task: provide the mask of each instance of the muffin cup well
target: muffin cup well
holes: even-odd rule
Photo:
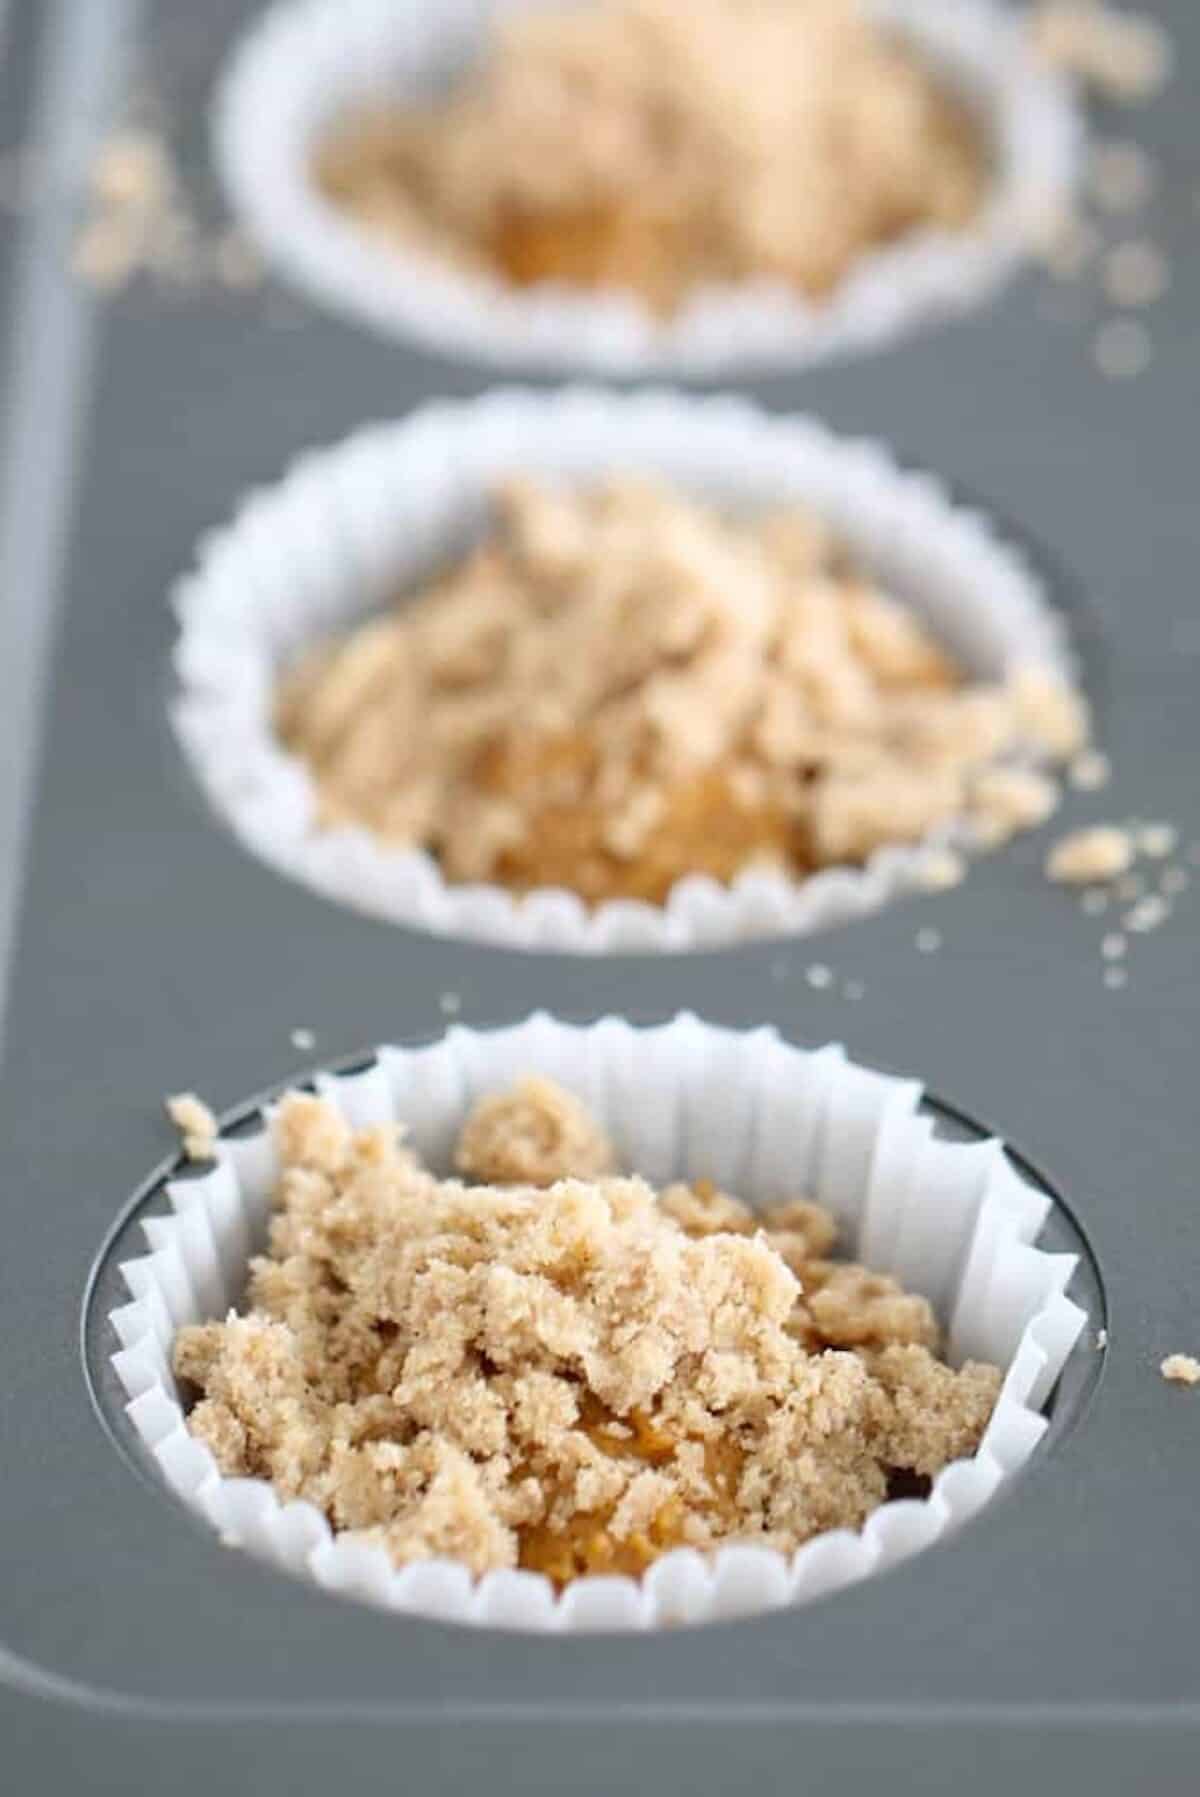
[[[641,1579],[584,1577],[558,1595],[543,1576],[522,1571],[493,1573],[476,1582],[461,1564],[432,1560],[396,1570],[382,1550],[334,1533],[313,1505],[281,1501],[265,1481],[221,1477],[208,1448],[189,1434],[170,1362],[172,1335],[183,1324],[221,1316],[242,1296],[248,1256],[262,1246],[277,1168],[267,1108],[260,1133],[221,1139],[211,1172],[167,1185],[170,1214],[144,1219],[150,1254],[121,1268],[132,1300],[109,1317],[122,1346],[112,1363],[128,1398],[127,1417],[170,1487],[228,1541],[326,1587],[398,1611],[444,1620],[539,1631],[634,1630],[717,1621],[811,1600],[892,1566],[942,1539],[979,1510],[1034,1451],[1048,1426],[1041,1412],[1087,1316],[1064,1293],[1077,1259],[1035,1247],[1051,1201],[1019,1177],[998,1141],[967,1145],[941,1140],[920,1108],[920,1085],[856,1066],[836,1046],[808,1052],[784,1043],[772,1029],[734,1033],[683,1014],[665,1026],[638,1030],[615,1018],[573,1027],[539,1013],[516,1027],[484,1033],[458,1027],[430,1047],[380,1049],[369,1070],[314,1082],[354,1126],[402,1119],[414,1146],[435,1170],[445,1171],[455,1133],[474,1099],[536,1069],[577,1093],[610,1132],[623,1164],[654,1182],[707,1177],[759,1207],[803,1192],[834,1211],[845,1250],[930,1298],[946,1328],[949,1359],[991,1359],[1006,1377],[978,1453],[943,1470],[926,1499],[887,1502],[859,1530],[817,1536],[790,1556],[748,1545],[729,1545],[706,1558],[687,1548],[666,1554]]]
[[[984,128],[993,164],[988,197],[973,230],[957,233],[927,229],[865,255],[826,305],[813,306],[785,284],[767,281],[703,288],[668,322],[657,320],[633,298],[615,292],[586,294],[549,283],[522,291],[378,241],[319,192],[312,178],[312,149],[333,121],[358,107],[392,97],[423,98],[477,56],[489,19],[521,0],[280,0],[241,42],[217,92],[213,114],[214,151],[229,199],[243,227],[271,264],[316,300],[387,333],[499,364],[533,364],[608,373],[652,372],[702,376],[765,365],[803,365],[888,343],[924,320],[976,306],[1013,272],[1027,250],[1032,229],[1064,211],[1078,179],[1083,129],[1066,84],[1037,64],[1026,43],[1023,21],[993,0],[873,0],[873,12],[912,45],[974,109]]]
[[[301,459],[277,486],[250,496],[229,525],[201,543],[196,570],[179,584],[174,721],[184,751],[216,811],[245,845],[279,871],[344,904],[408,927],[526,949],[584,953],[699,950],[762,937],[804,934],[867,914],[914,883],[924,851],[934,842],[971,840],[964,826],[950,826],[918,846],[884,847],[861,868],[833,867],[801,880],[780,872],[747,871],[727,886],[698,874],[679,881],[661,906],[621,900],[588,908],[576,894],[547,888],[520,897],[496,885],[450,884],[428,852],[386,844],[362,827],[321,828],[308,768],[282,748],[272,728],[272,697],[280,671],[313,642],[356,624],[460,553],[485,529],[489,487],[512,472],[579,483],[627,471],[650,473],[732,508],[810,503],[892,593],[908,604],[973,676],[994,681],[1027,664],[1070,680],[1073,668],[1064,630],[1037,572],[981,513],[956,504],[935,477],[901,469],[881,444],[837,438],[811,419],[768,417],[745,401],[655,392],[628,397],[580,388],[550,395],[512,390],[461,404],[436,404]]]

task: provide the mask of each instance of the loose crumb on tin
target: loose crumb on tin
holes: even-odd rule
[[[1076,830],[1061,838],[1053,845],[1046,862],[1046,874],[1055,883],[1087,885],[1116,878],[1132,866],[1135,854],[1134,839],[1128,830],[1112,825],[1097,825]]]
[[[1170,906],[1167,900],[1159,894],[1148,894],[1137,901],[1123,919],[1124,927],[1135,934],[1146,934],[1160,927],[1170,916]]]
[[[315,1033],[311,1029],[300,1027],[292,1030],[289,1038],[292,1046],[301,1052],[308,1052],[315,1048],[317,1039]]]
[[[1107,379],[1118,380],[1134,378],[1144,372],[1149,365],[1152,355],[1152,341],[1146,326],[1136,319],[1118,318],[1109,321],[1100,327],[1094,341],[1094,355],[1099,370]]]
[[[813,963],[805,968],[804,978],[807,984],[814,990],[827,990],[833,985],[834,979],[833,970],[827,965],[822,963]]]
[[[184,1152],[188,1159],[194,1161],[205,1161],[213,1158],[219,1133],[218,1122],[212,1110],[195,1093],[186,1092],[169,1096],[165,1101],[165,1108],[170,1119],[180,1133]]]
[[[1090,152],[1088,170],[1089,190],[1094,203],[1106,212],[1119,215],[1135,211],[1151,198],[1157,184],[1157,167],[1152,157],[1138,144],[1124,140],[1097,143]]]
[[[916,870],[915,883],[921,890],[932,893],[951,889],[962,883],[968,873],[968,863],[963,855],[950,847],[932,851],[921,859]]]
[[[1170,282],[1170,268],[1164,253],[1151,242],[1132,240],[1117,245],[1106,253],[1104,262],[1103,281],[1106,294],[1113,304],[1125,307],[1141,307],[1154,303],[1166,292]]]
[[[1099,790],[1107,784],[1111,776],[1111,764],[1107,755],[1095,748],[1084,751],[1073,759],[1068,766],[1068,780],[1073,788],[1083,791]]]
[[[1111,932],[1103,938],[1101,945],[1101,955],[1107,961],[1116,961],[1121,959],[1126,955],[1128,946],[1126,937],[1118,932]]]
[[[456,1016],[460,1014],[462,1009],[462,999],[459,993],[447,990],[439,996],[439,1007],[443,1014],[449,1016]]]
[[[978,1447],[1000,1389],[999,1369],[972,1361],[954,1370],[939,1358],[940,1328],[927,1299],[835,1253],[837,1226],[830,1212],[799,1194],[759,1213],[706,1179],[654,1190],[641,1178],[594,1172],[617,1158],[596,1121],[564,1090],[530,1077],[514,1090],[487,1095],[466,1122],[455,1156],[470,1178],[519,1170],[526,1184],[438,1180],[387,1126],[353,1131],[326,1101],[295,1092],[283,1099],[274,1124],[281,1169],[266,1253],[253,1260],[242,1313],[177,1332],[175,1372],[198,1394],[187,1421],[226,1476],[268,1478],[282,1497],[312,1501],[338,1530],[383,1547],[397,1565],[447,1555],[477,1573],[520,1565],[561,1585],[584,1573],[641,1573],[658,1555],[683,1544],[707,1551],[734,1539],[787,1551],[826,1529],[860,1526],[900,1481],[924,1483]]]
[[[1160,1369],[1162,1377],[1169,1382],[1184,1384],[1190,1386],[1200,1385],[1200,1359],[1181,1353],[1175,1353],[1166,1357],[1161,1363]]]
[[[1179,835],[1175,826],[1169,823],[1156,821],[1139,826],[1135,836],[1139,854],[1155,859],[1166,859],[1174,853],[1178,845]]]
[[[1125,104],[1146,100],[1162,90],[1172,70],[1173,44],[1164,27],[1150,16],[1104,4],[1099,0],[1038,0],[1030,17],[1034,48],[1048,64],[1075,76],[1106,97]]]

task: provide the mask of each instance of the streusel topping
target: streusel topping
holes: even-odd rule
[[[277,731],[315,776],[320,825],[360,824],[387,841],[431,849],[450,880],[570,888],[592,902],[623,896],[661,902],[681,876],[702,872],[724,882],[756,864],[799,874],[834,863],[860,863],[882,845],[907,842],[972,809],[991,839],[1041,821],[1053,805],[1054,787],[1035,781],[1039,803],[1005,789],[1004,831],[997,825],[996,761],[1020,752],[1065,762],[1087,742],[1087,716],[1078,695],[1038,669],[1019,670],[1007,684],[970,682],[915,614],[858,567],[817,516],[801,507],[737,518],[661,485],[628,477],[579,492],[513,479],[497,495],[494,528],[480,545],[442,578],[340,641],[318,647],[285,676],[277,697]]]
[[[997,1368],[972,1362],[955,1371],[938,1359],[938,1326],[927,1300],[860,1266],[832,1259],[837,1227],[827,1210],[800,1198],[761,1214],[704,1181],[656,1192],[641,1179],[594,1172],[616,1164],[611,1146],[576,1100],[542,1079],[477,1106],[458,1140],[458,1165],[520,1171],[524,1184],[469,1185],[427,1172],[390,1126],[352,1132],[326,1101],[291,1093],[275,1123],[281,1170],[267,1254],[252,1261],[243,1313],[178,1331],[175,1371],[199,1393],[188,1422],[227,1476],[255,1476],[320,1507],[334,1527],[382,1544],[396,1563],[447,1555],[479,1572],[518,1565],[544,1572],[560,1585],[584,1572],[640,1572],[659,1554],[685,1542],[703,1550],[737,1538],[789,1550],[823,1529],[859,1526],[894,1489],[912,1490],[979,1446],[1000,1386]]]
[[[963,104],[854,0],[600,0],[594,5],[521,9],[498,20],[482,61],[449,95],[422,106],[380,108],[345,119],[320,148],[314,173],[326,194],[386,241],[501,274],[519,286],[545,281],[631,289],[658,311],[669,312],[698,284],[777,276],[818,301],[830,293],[866,251],[923,228],[967,229],[980,207],[987,168],[979,131]]]

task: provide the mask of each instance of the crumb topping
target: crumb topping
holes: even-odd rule
[[[1162,1362],[1160,1370],[1163,1378],[1169,1382],[1182,1383],[1191,1386],[1200,1384],[1200,1361],[1189,1355],[1178,1353],[1167,1356]]]
[[[988,157],[968,107],[852,0],[602,0],[589,6],[524,8],[498,21],[482,62],[446,97],[420,107],[385,106],[344,119],[319,148],[313,173],[326,195],[386,241],[496,273],[519,287],[548,280],[586,288],[629,288],[658,312],[669,313],[700,283],[778,277],[817,301],[829,296],[864,252],[920,229],[967,230],[981,206]]]
[[[516,889],[565,886],[592,902],[625,896],[660,903],[681,876],[702,872],[724,882],[755,865],[801,874],[830,864],[863,862],[882,845],[912,841],[978,803],[997,813],[997,761],[1023,752],[1065,762],[1085,747],[1089,727],[1083,700],[1040,669],[1018,669],[1006,684],[970,682],[909,608],[855,566],[818,517],[803,508],[735,518],[664,486],[627,477],[578,492],[513,479],[498,492],[493,530],[465,561],[390,613],[311,653],[284,677],[276,699],[277,732],[315,776],[321,825],[360,824],[387,841],[429,847],[452,881],[486,880]],[[1007,834],[1047,815],[1056,791],[1046,777],[1008,769]]]
[[[326,1101],[295,1092],[282,1101],[275,1128],[281,1167],[267,1253],[252,1262],[243,1312],[177,1332],[174,1369],[197,1393],[188,1424],[227,1476],[255,1476],[320,1507],[335,1528],[381,1544],[397,1565],[438,1555],[459,1559],[477,1573],[516,1565],[544,1572],[559,1585],[586,1572],[640,1573],[657,1555],[684,1542],[703,1550],[736,1538],[789,1550],[824,1529],[859,1526],[891,1492],[919,1490],[948,1463],[976,1451],[1000,1390],[998,1369],[972,1362],[955,1371],[938,1358],[938,1328],[928,1301],[864,1267],[832,1258],[837,1227],[829,1212],[801,1197],[760,1214],[705,1180],[655,1191],[641,1179],[611,1174],[612,1150],[578,1101],[542,1079],[478,1104],[460,1134],[455,1162],[473,1175],[516,1173],[517,1182],[470,1185],[434,1177],[404,1145],[394,1126],[352,1131]]]
[[[210,1108],[193,1093],[188,1092],[170,1096],[165,1101],[165,1110],[180,1134],[185,1155],[192,1161],[204,1161],[213,1158],[219,1131],[218,1122]]]

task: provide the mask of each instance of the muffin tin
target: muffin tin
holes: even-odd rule
[[[399,352],[279,299],[123,294],[104,316],[54,268],[70,226],[63,192],[0,250],[18,330],[0,636],[14,774],[0,792],[0,904],[15,907],[0,1078],[0,1184],[8,1227],[0,1274],[4,1332],[0,1728],[19,1788],[139,1789],[150,1765],[184,1797],[236,1766],[265,1794],[321,1787],[351,1771],[435,1791],[795,1789],[800,1775],[850,1791],[961,1778],[1000,1794],[1035,1742],[1044,1788],[1187,1790],[1200,1704],[1192,1642],[1197,1397],[1158,1378],[1164,1353],[1196,1350],[1195,1059],[1200,899],[1185,892],[1165,928],[1133,943],[1124,990],[1103,986],[1099,920],[1042,880],[1046,831],[989,858],[958,891],[910,900],[824,936],[682,957],[522,955],[420,935],[341,910],[252,861],[210,815],[184,768],[165,721],[172,624],[164,598],[198,536],[308,444],[439,396],[481,392],[485,371]],[[382,1615],[279,1576],[192,1523],[133,1452],[105,1366],[114,1345],[95,1329],[110,1233],[156,1193],[176,1151],[160,1096],[188,1085],[224,1111],[276,1082],[349,1059],[373,1041],[435,1039],[455,1002],[468,1024],[509,1024],[540,1005],[584,1022],[610,1011],[646,1023],[688,1008],[730,1027],[771,1023],[797,1043],[843,1041],[856,1060],[927,1078],[955,1129],[998,1129],[1056,1195],[1085,1250],[1080,1290],[1109,1345],[1082,1344],[1057,1395],[1048,1442],[1004,1498],[937,1551],[804,1610],[661,1637],[539,1641]],[[1200,259],[1178,257],[1173,297],[1153,315],[1157,358],[1139,382],[1108,385],[1092,369],[1085,334],[1039,315],[1044,285],[1029,277],[995,307],[879,358],[747,387],[771,411],[812,411],[963,481],[1031,538],[1082,641],[1117,777],[1104,794],[1070,796],[1060,823],[1138,814],[1172,819],[1185,845],[1200,839],[1195,617],[1194,334]],[[131,3],[50,9],[37,77],[79,142],[108,105]],[[160,9],[153,21],[177,108],[200,106],[224,32],[251,12],[245,0]],[[1184,80],[1135,124],[1143,142],[1189,141]],[[1185,65],[1200,56],[1200,27],[1185,0],[1163,0]],[[14,45],[31,50],[33,0],[16,0]],[[1182,193],[1167,228],[1195,230]],[[819,989],[804,974],[817,961],[836,976]]]

